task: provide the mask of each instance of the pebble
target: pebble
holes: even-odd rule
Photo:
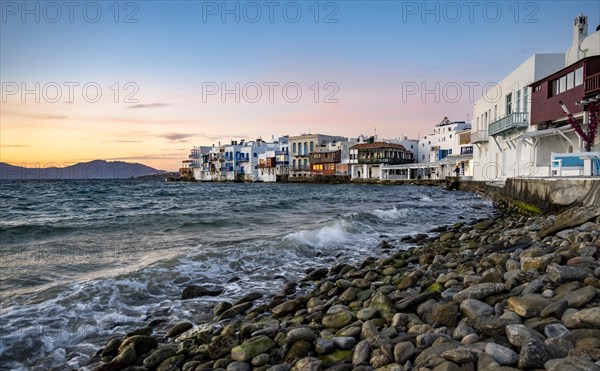
[[[332,370],[365,371],[378,368],[384,371],[411,369],[438,371],[453,370],[497,369],[600,370],[600,366],[592,361],[600,360],[600,269],[597,258],[600,242],[600,219],[593,209],[579,208],[576,215],[594,215],[584,224],[574,225],[570,214],[526,217],[509,212],[495,219],[446,227],[442,231],[442,239],[419,238],[419,246],[403,251],[390,245],[383,255],[367,259],[361,264],[341,263],[333,267],[307,270],[307,277],[299,282],[288,282],[274,299],[264,298],[261,293],[250,292],[236,301],[221,301],[214,307],[215,321],[205,325],[188,322],[175,323],[159,338],[160,330],[150,328],[149,332],[111,340],[102,353],[102,362],[88,368],[98,371],[125,368],[136,369],[143,364],[154,369],[212,369],[240,371],[256,368],[269,371]],[[265,302],[254,303],[261,297]]]

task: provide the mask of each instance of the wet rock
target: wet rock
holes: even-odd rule
[[[354,317],[350,311],[346,310],[342,310],[336,313],[327,315],[323,317],[322,322],[323,326],[327,328],[340,329],[349,324],[353,321]]]
[[[162,362],[161,363],[156,370],[159,371],[169,371],[174,369],[178,369],[181,364],[183,364],[185,357],[184,355],[180,354],[181,355],[176,355],[168,358]]]
[[[523,271],[527,271],[530,269],[535,269],[540,272],[544,272],[547,268],[550,263],[559,261],[560,257],[556,254],[547,254],[542,256],[536,257],[525,257],[521,258],[521,268]]]
[[[330,339],[318,338],[315,343],[315,351],[319,354],[324,354],[331,353],[335,348],[335,343]]]
[[[222,301],[224,302],[219,302],[213,309],[213,313],[215,316],[219,316],[227,310],[231,308],[233,306],[230,302]]]
[[[459,303],[467,299],[482,299],[492,295],[498,294],[506,291],[506,286],[501,283],[481,283],[469,287],[457,293],[453,296],[453,300]]]
[[[277,344],[271,339],[265,336],[258,336],[247,340],[240,345],[236,346],[231,349],[231,356],[233,360],[244,362],[251,359],[259,354],[264,353],[268,351]]]
[[[177,347],[173,346],[166,346],[168,347],[159,348],[152,352],[149,356],[144,359],[143,363],[145,367],[149,368],[153,368],[161,364],[165,360],[175,355],[177,351]]]
[[[518,314],[519,316],[528,318],[531,317],[539,316],[543,309],[550,304],[550,301],[539,294],[530,294],[522,296],[510,297],[508,300],[508,305],[509,309]]]
[[[94,369],[94,371],[116,371],[121,370],[135,363],[137,356],[133,343],[129,345],[120,350],[119,354],[111,361],[107,363],[102,364]]]
[[[540,316],[543,318],[550,317],[560,318],[564,312],[568,307],[568,302],[565,300],[560,300],[549,304],[540,312]]]
[[[490,354],[499,365],[516,365],[519,359],[519,355],[511,349],[501,345],[493,343],[487,343],[485,347],[485,353]]]
[[[558,215],[552,224],[538,232],[538,236],[541,238],[548,236],[562,230],[575,226],[580,225],[600,215],[600,208],[594,205],[591,205],[586,207],[578,207],[570,209]]]
[[[208,347],[208,354],[210,358],[214,359],[218,359],[230,353],[231,349],[239,343],[237,336],[234,335],[224,334],[212,338]]]
[[[534,336],[529,336],[527,340],[522,344],[518,363],[519,368],[526,369],[543,368],[546,361],[547,361],[553,357],[548,351],[545,345],[541,340]]]
[[[249,293],[240,298],[234,305],[243,304],[241,303],[251,302],[258,299],[263,297],[264,296],[260,293],[256,292],[253,292]]]
[[[546,270],[547,275],[550,280],[556,283],[560,284],[572,281],[582,281],[588,276],[586,271],[576,267],[562,266],[554,263],[549,265]]]
[[[319,355],[318,359],[322,361],[325,366],[330,366],[335,364],[347,362],[351,362],[353,354],[351,350],[340,350],[338,349],[331,353],[323,355]]]
[[[376,308],[364,308],[360,310],[359,310],[356,315],[357,319],[364,321],[366,321],[371,319],[375,317],[379,314],[379,310]]]
[[[329,270],[326,268],[317,268],[308,273],[306,280],[314,281],[318,281],[326,276]]]
[[[311,342],[304,340],[300,340],[293,343],[289,348],[284,358],[283,357],[284,362],[289,363],[293,363],[296,361],[309,355],[309,354],[313,348]]]
[[[578,308],[582,307],[595,297],[599,291],[594,287],[590,286],[586,286],[582,288],[572,292],[564,296],[564,298],[568,303],[569,308]]]
[[[458,322],[458,305],[451,302],[445,303],[434,303],[431,309],[432,319],[432,324],[435,323],[445,326],[450,327],[455,327]]]
[[[102,357],[104,358],[105,357],[114,356],[118,354],[119,347],[121,344],[123,340],[119,338],[115,338],[110,340],[102,352]]]
[[[312,357],[306,357],[301,359],[297,362],[296,363],[292,369],[292,371],[317,371],[321,370],[322,361],[316,358]]]
[[[377,309],[384,319],[391,320],[396,311],[394,307],[394,302],[386,295],[379,291],[371,300],[370,308]]]
[[[230,363],[227,367],[226,371],[248,371],[252,370],[252,369],[251,365],[245,362],[242,362],[237,361]]]
[[[559,323],[554,323],[556,324],[551,324],[547,325],[544,329],[544,333],[547,337],[552,338],[554,337],[565,338],[570,334],[570,331],[563,325]]]
[[[545,364],[545,368],[549,371],[600,371],[600,365],[594,363],[588,360],[578,357],[567,357],[562,359],[554,359],[549,361]]]
[[[252,307],[252,302],[247,302],[233,306],[230,308],[224,311],[219,317],[219,321],[235,317],[243,313]]]
[[[477,358],[473,351],[465,347],[460,347],[458,348],[451,349],[442,353],[441,356],[445,359],[459,364],[469,362],[474,362]]]
[[[292,344],[297,341],[301,340],[312,341],[317,337],[314,332],[311,328],[305,327],[297,328],[291,330],[287,333],[286,340],[288,344]]]
[[[600,329],[600,307],[592,307],[594,308],[583,309],[573,314],[572,318],[574,325],[573,327],[578,328],[583,328],[588,327],[598,329]]]
[[[294,299],[283,303],[278,305],[272,309],[272,313],[277,317],[281,317],[296,311],[300,305],[299,301]]]
[[[462,301],[460,305],[460,311],[463,316],[468,318],[475,319],[479,317],[488,317],[494,314],[494,308],[487,304],[475,299],[467,299]]]
[[[262,353],[252,358],[250,363],[251,363],[252,366],[258,367],[266,365],[269,361],[270,358],[268,354],[264,353]]]
[[[175,337],[183,333],[193,327],[193,323],[186,321],[182,321],[175,324],[170,328],[166,334],[166,337]]]
[[[122,343],[119,348],[119,354],[126,348],[130,345],[133,345],[136,355],[143,355],[154,349],[159,345],[156,339],[150,336],[138,335],[126,338]]]
[[[356,341],[357,340],[353,337],[334,337],[332,340],[337,347],[341,349],[351,349],[354,345]]]
[[[225,288],[218,286],[207,286],[189,285],[182,291],[182,299],[184,300],[198,297],[207,296],[216,296],[221,295]]]
[[[352,365],[360,365],[367,364],[370,357],[371,348],[369,342],[365,340],[358,342],[355,348],[352,358]]]

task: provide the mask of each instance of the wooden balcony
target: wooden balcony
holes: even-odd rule
[[[598,93],[600,93],[600,73],[585,78],[584,83],[584,94],[586,97]]]

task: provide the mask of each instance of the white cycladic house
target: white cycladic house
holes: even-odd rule
[[[532,148],[527,142],[514,140],[526,131],[536,130],[530,126],[531,118],[530,84],[564,67],[565,54],[560,53],[553,54],[534,54],[499,82],[490,87],[476,103],[474,108],[471,141],[473,145],[473,165],[474,169],[473,178],[479,181],[503,181],[508,177],[530,175],[532,163]]]

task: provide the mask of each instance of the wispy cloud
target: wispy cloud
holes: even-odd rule
[[[61,120],[69,118],[65,115],[50,114],[42,113],[38,113],[22,112],[10,110],[3,110],[0,112],[4,115],[22,117],[27,118],[43,120]]]
[[[191,138],[197,136],[194,134],[171,132],[172,133],[167,133],[159,135],[158,136],[173,142],[186,142],[188,138]]]
[[[0,145],[0,147],[5,148],[24,148],[31,147],[31,145],[22,145],[14,144],[10,144],[8,145]]]
[[[170,106],[169,104],[163,103],[153,103],[149,104],[138,104],[127,107],[130,109],[138,109],[151,108],[149,109],[156,108],[160,108]]]
[[[144,141],[138,140],[109,140],[104,142],[103,143],[103,144],[120,143],[141,143]]]
[[[166,160],[181,159],[183,155],[179,154],[143,154],[139,155],[135,155],[123,156],[119,157],[105,158],[107,160],[117,161],[148,160]]]

